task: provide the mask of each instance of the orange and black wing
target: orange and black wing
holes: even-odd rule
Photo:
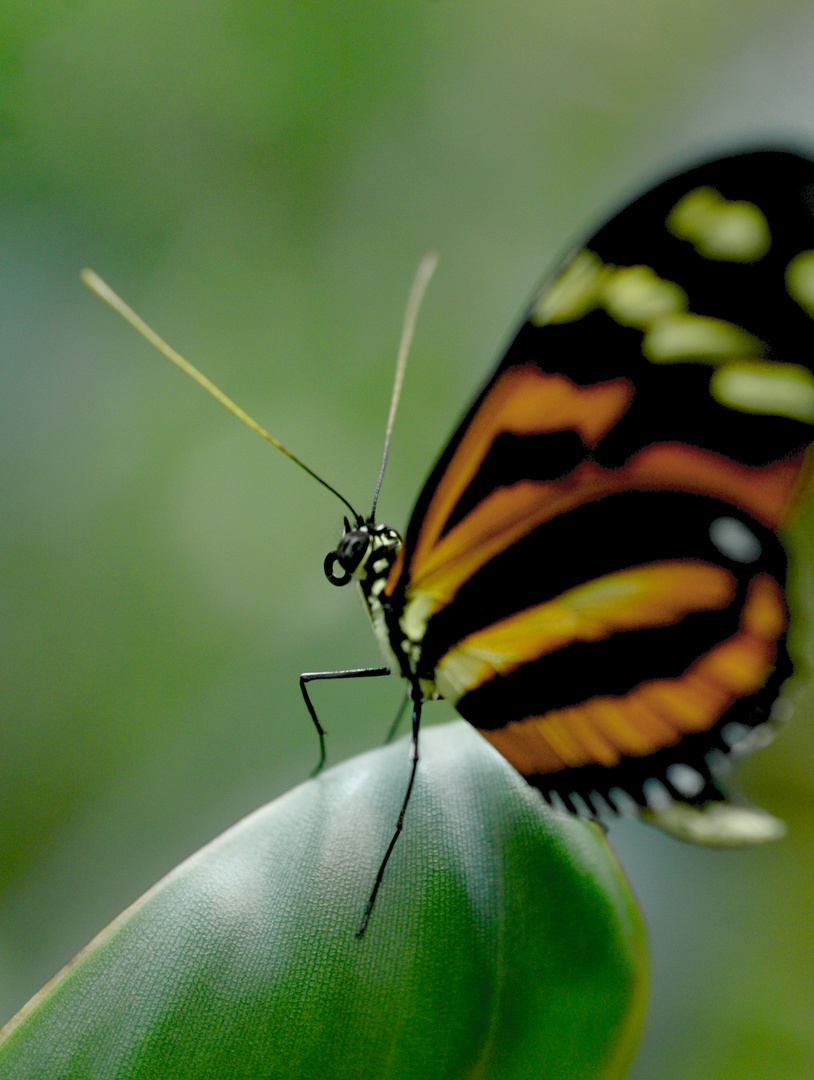
[[[657,810],[672,800],[702,804],[719,798],[714,759],[755,739],[791,669],[786,650],[785,555],[776,533],[793,515],[806,481],[806,452],[814,433],[814,164],[792,154],[767,152],[736,156],[700,166],[651,190],[611,220],[546,284],[494,375],[450,442],[419,498],[400,555],[384,590],[418,670],[551,801],[579,811],[621,807],[626,798]]]

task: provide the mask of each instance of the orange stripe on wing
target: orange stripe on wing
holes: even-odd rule
[[[630,383],[622,378],[586,387],[579,387],[561,374],[547,374],[530,365],[509,369],[499,377],[484,398],[455,449],[429,504],[412,558],[413,565],[421,565],[441,534],[447,521],[480,467],[494,441],[501,433],[538,434],[569,430],[575,430],[587,446],[595,445],[625,412],[633,393]],[[396,582],[391,573],[390,583]]]
[[[623,491],[651,491],[680,490],[719,497],[742,508],[773,528],[789,519],[809,470],[803,457],[759,467],[744,466],[718,454],[679,443],[655,444],[635,454],[623,468],[605,469],[591,462],[583,463],[564,479],[547,482],[524,481],[494,490],[446,534],[431,545],[425,522],[409,565],[410,579],[406,599],[419,598],[424,619],[450,602],[460,587],[490,560],[549,519],[604,496]],[[404,570],[404,557],[401,553],[389,576],[386,592],[390,596]]]
[[[455,704],[464,695],[499,675],[505,675],[522,665],[576,642],[597,641],[619,631],[668,625],[693,612],[727,607],[734,595],[735,582],[730,572],[720,567],[697,561],[665,561],[618,571],[570,589],[550,601],[530,607],[465,637],[443,656],[436,667],[435,680],[441,694]]]
[[[737,633],[700,657],[678,678],[653,680],[641,684],[623,696],[594,698],[578,705],[513,722],[500,729],[479,731],[524,775],[547,774],[564,768],[591,765],[613,766],[624,756],[645,756],[678,742],[684,734],[711,729],[736,700],[760,690],[773,667],[777,641],[786,627],[786,614],[780,587],[769,575],[758,575],[751,583]]]
[[[432,597],[434,611],[448,604],[463,583],[483,566],[546,520],[589,499],[592,487],[590,474],[602,472],[590,464],[577,469],[570,487],[561,481],[547,483],[524,481],[494,490],[431,548],[422,544],[423,558],[414,555],[410,564],[410,591]],[[391,592],[398,575],[395,566],[388,582]],[[593,489],[598,493],[604,490],[605,484],[595,484]]]
[[[774,462],[760,467],[745,466],[718,454],[680,443],[665,443],[650,445],[634,455],[617,474],[631,489],[646,490],[672,489],[697,492],[718,497],[741,507],[770,527],[776,527],[784,523],[794,499],[803,471],[804,459],[802,455],[794,459]]]

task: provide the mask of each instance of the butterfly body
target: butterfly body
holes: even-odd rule
[[[393,530],[357,522],[332,554],[359,583],[391,669],[409,680],[414,702],[439,695],[449,699],[552,804],[592,816],[636,804],[686,838],[721,843],[755,841],[769,817],[727,814],[720,767],[729,755],[766,740],[769,716],[791,667],[786,648],[785,553],[777,533],[794,515],[808,483],[807,453],[814,431],[814,164],[792,154],[767,152],[723,158],[668,180],[617,214],[544,285],[504,357],[440,458],[418,500],[402,542]],[[681,808],[713,809],[720,827],[681,818]],[[361,557],[360,525],[370,546]]]
[[[422,635],[411,637],[406,630],[398,607],[385,595],[386,585],[403,544],[402,537],[393,529],[370,520],[351,527],[346,521],[346,530],[337,548],[326,557],[326,574],[334,584],[345,584],[354,579],[357,583],[388,667],[393,674],[405,678],[414,690],[412,696],[422,702],[439,696],[431,676],[421,664]],[[334,574],[337,563],[342,569],[342,575]]]
[[[412,656],[409,647],[398,641],[399,635],[393,633],[393,614],[391,604],[382,602],[382,594],[391,571],[403,544],[401,536],[389,526],[376,524],[373,520],[359,521],[352,527],[346,518],[345,533],[334,551],[330,552],[325,561],[326,576],[333,584],[343,585],[356,581],[391,673],[410,679],[416,674],[411,667]],[[337,564],[341,568],[342,574],[334,573]]]

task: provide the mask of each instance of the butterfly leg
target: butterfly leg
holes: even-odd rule
[[[369,677],[387,675],[392,673],[388,667],[352,669],[338,671],[320,672],[307,672],[300,675],[300,688],[307,709],[318,734],[320,749],[320,759],[310,775],[314,776],[321,771],[326,761],[325,739],[325,731],[320,722],[306,687],[307,683],[316,680]]]
[[[390,743],[395,736],[402,719],[407,706],[410,700],[410,695],[408,691],[405,695],[384,741],[385,745]]]
[[[417,682],[411,686],[410,696],[413,705],[412,720],[411,755],[411,769],[409,779],[394,831],[377,873],[372,890],[368,899],[356,936],[361,937],[365,932],[390,856],[403,829],[404,819],[414,785],[419,758],[418,740],[423,696]]]

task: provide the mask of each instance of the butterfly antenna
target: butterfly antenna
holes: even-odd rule
[[[396,368],[385,435],[382,460],[373,498],[370,520],[374,520],[379,495],[386,467],[396,412],[403,382],[407,359],[413,337],[418,314],[424,294],[438,263],[438,254],[429,251],[422,258],[416,271],[408,298],[397,357]]]
[[[110,306],[162,354],[199,384],[239,419],[279,450],[335,496],[349,509],[357,523],[361,523],[362,519],[347,500],[334,488],[294,455],[194,366],[165,341],[91,269],[83,269],[80,275],[82,281],[91,291]]]

